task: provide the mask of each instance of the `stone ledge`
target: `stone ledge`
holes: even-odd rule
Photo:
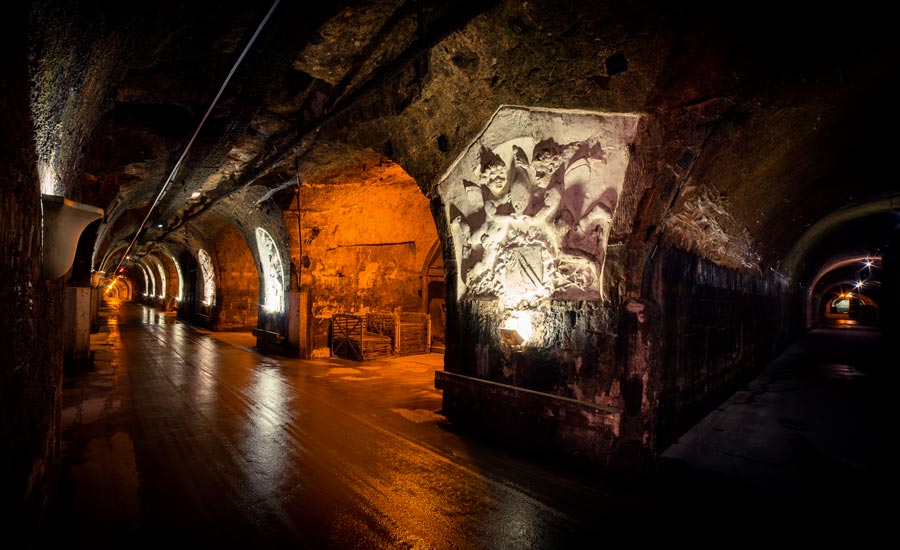
[[[546,399],[577,407],[583,407],[601,414],[621,414],[621,409],[615,407],[596,405],[591,403],[578,400],[505,384],[444,371],[435,371],[435,388],[444,389],[443,384],[450,383],[459,383],[475,385],[483,385],[492,387],[499,392],[509,392],[519,397],[519,393],[523,398],[527,396],[533,399]]]
[[[618,440],[621,410],[614,407],[604,406],[444,371],[435,371],[435,387],[443,391],[443,412],[451,421],[489,433],[511,443],[571,457],[593,463],[608,463]]]
[[[281,344],[285,340],[283,336],[279,333],[274,332],[265,330],[263,329],[255,328],[252,329],[252,333],[257,339],[262,340],[268,343],[275,344]]]

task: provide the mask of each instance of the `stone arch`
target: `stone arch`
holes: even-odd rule
[[[216,304],[216,271],[213,259],[207,250],[203,248],[199,248],[197,254],[200,271],[201,304],[211,309]]]
[[[159,259],[155,254],[148,254],[145,258],[147,266],[153,275],[156,282],[155,286],[154,303],[163,304],[167,296],[168,288],[168,278],[166,272]]]
[[[221,235],[230,233],[232,242],[241,241],[240,262],[244,275],[240,282],[239,292],[244,302],[241,311],[246,312],[246,328],[260,328],[282,335],[286,335],[287,294],[291,279],[291,267],[288,262],[289,240],[280,208],[268,196],[265,188],[258,186],[248,186],[223,199],[213,207],[207,217],[219,226],[217,244],[223,242]],[[269,235],[272,244],[281,256],[282,286],[281,307],[266,308],[265,261],[261,255],[256,230],[261,229]],[[231,256],[236,258],[236,250],[232,250]],[[247,307],[252,307],[252,313],[248,311]]]
[[[108,299],[113,299],[121,301],[131,301],[134,297],[134,285],[130,278],[123,276],[120,277],[116,276],[103,288],[103,296]]]
[[[284,311],[285,307],[287,284],[282,260],[282,256],[277,244],[268,232],[260,226],[255,229],[257,249],[263,268],[263,280],[262,284],[264,296],[261,307],[269,312],[280,313]]]
[[[329,355],[331,318],[336,314],[349,314],[363,317],[371,313],[394,315],[403,312],[423,314],[428,292],[424,268],[439,236],[429,199],[422,191],[423,186],[409,175],[405,169],[388,158],[373,151],[336,143],[320,144],[324,151],[311,156],[318,162],[300,163],[299,171],[301,184],[286,187],[271,198],[279,204],[290,243],[290,262],[293,275],[292,286],[299,284],[302,295],[308,297],[309,309],[302,312],[308,323],[308,332],[302,329],[301,347],[316,355]]]
[[[228,222],[222,224],[211,239],[219,272],[217,296],[220,300],[217,309],[215,327],[220,330],[249,330],[257,326],[259,311],[259,270],[254,258],[254,253],[243,232]]]
[[[156,279],[153,271],[145,259],[141,259],[136,263],[142,271],[144,276],[144,284],[142,296],[145,301],[152,301],[156,293]]]
[[[829,275],[842,271],[850,273],[855,270],[861,272],[867,268],[870,273],[881,268],[881,256],[866,256],[852,255],[848,257],[841,257],[833,260],[823,266],[812,279],[807,289],[804,305],[806,319],[805,324],[807,329],[812,327],[821,319],[822,307],[827,301],[826,294],[836,287],[855,288],[855,282],[848,279],[835,283],[829,283]],[[823,282],[828,286],[821,288]]]
[[[880,303],[870,294],[874,288],[847,291],[848,284],[835,284],[825,290],[820,301],[819,316],[823,322],[848,324],[869,323],[873,324],[878,322],[880,315]]]
[[[116,268],[119,257],[117,253],[122,252],[127,248],[128,244],[127,242],[121,242],[108,250],[103,257],[100,263],[100,270],[108,275],[112,276],[111,270]],[[123,266],[126,262],[122,262]]]
[[[422,270],[423,290],[423,311],[429,314],[432,331],[432,351],[441,351],[445,350],[446,300],[443,253],[439,240],[435,240],[427,256]]]
[[[182,247],[173,243],[162,243],[154,253],[166,270],[169,290],[167,298],[171,299],[174,305],[178,305],[184,301],[185,289],[185,277],[179,259]]]

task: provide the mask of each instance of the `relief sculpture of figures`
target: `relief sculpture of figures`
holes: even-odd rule
[[[624,178],[628,157],[628,145],[632,142],[637,124],[637,116],[503,107],[494,116],[488,126],[452,166],[439,185],[453,236],[458,269],[458,294],[461,299],[501,299],[506,307],[534,306],[547,299],[595,300],[601,298],[600,280],[610,226]]]

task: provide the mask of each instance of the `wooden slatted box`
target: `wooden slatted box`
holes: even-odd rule
[[[352,360],[361,361],[390,356],[391,352],[391,337],[367,331],[366,321],[363,317],[345,314],[335,314],[332,318],[332,355]]]

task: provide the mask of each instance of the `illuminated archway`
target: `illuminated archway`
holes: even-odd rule
[[[147,283],[144,290],[144,297],[152,299],[156,296],[156,283],[155,276],[152,269],[142,263],[139,264],[144,273],[145,280]]]
[[[133,296],[133,288],[130,280],[120,276],[115,278],[104,287],[104,298],[121,301],[130,301]]]
[[[142,265],[139,265],[141,274],[143,278],[143,296],[147,296],[149,289],[150,284],[147,273],[145,269]]]
[[[266,230],[258,227],[255,232],[259,256],[263,267],[264,289],[264,302],[262,307],[267,311],[276,313],[284,311],[284,293],[285,285],[283,267],[280,253],[274,240]]]
[[[167,282],[166,278],[165,271],[161,262],[155,259],[154,259],[153,263],[155,264],[160,277],[160,281],[159,290],[157,297],[164,300],[166,299],[166,292]]]
[[[198,249],[198,256],[203,283],[203,305],[211,307],[215,304],[216,287],[215,284],[215,272],[210,255],[203,249]]]
[[[839,269],[851,266],[856,266],[862,270],[880,266],[881,262],[881,256],[864,256],[852,255],[849,257],[839,258],[828,263],[821,268],[819,270],[812,279],[807,291],[804,305],[806,313],[806,327],[809,328],[815,324],[817,317],[821,312],[821,305],[824,293],[817,294],[816,290],[820,282],[829,274]]]
[[[877,300],[873,299],[868,292],[880,290],[880,283],[874,282],[866,287],[867,293],[861,292],[860,288],[848,281],[842,284],[833,285],[824,291],[819,307],[822,320],[831,323],[838,322],[838,324],[856,324],[862,322],[876,322],[880,316],[880,308]]]
[[[356,151],[350,158],[353,162],[342,162],[340,169],[319,173],[310,173],[299,188],[295,187],[293,201],[284,201],[297,206],[283,211],[287,232],[279,234],[277,225],[262,225],[278,243],[283,257],[286,284],[291,284],[290,273],[296,273],[298,287],[307,293],[309,310],[300,309],[300,314],[309,319],[306,328],[300,328],[301,351],[318,357],[330,354],[332,317],[337,314],[348,314],[361,317],[405,315],[424,325],[428,291],[423,270],[432,252],[436,254],[438,234],[429,200],[418,183],[397,163],[368,151]],[[259,258],[259,271],[262,278],[263,259]],[[423,342],[431,332],[424,331]],[[290,244],[290,256],[284,252]]]
[[[183,302],[184,298],[184,279],[180,264],[175,256],[171,255],[169,257],[173,263],[175,267],[177,275],[178,283],[178,289],[176,299],[178,303]]]

